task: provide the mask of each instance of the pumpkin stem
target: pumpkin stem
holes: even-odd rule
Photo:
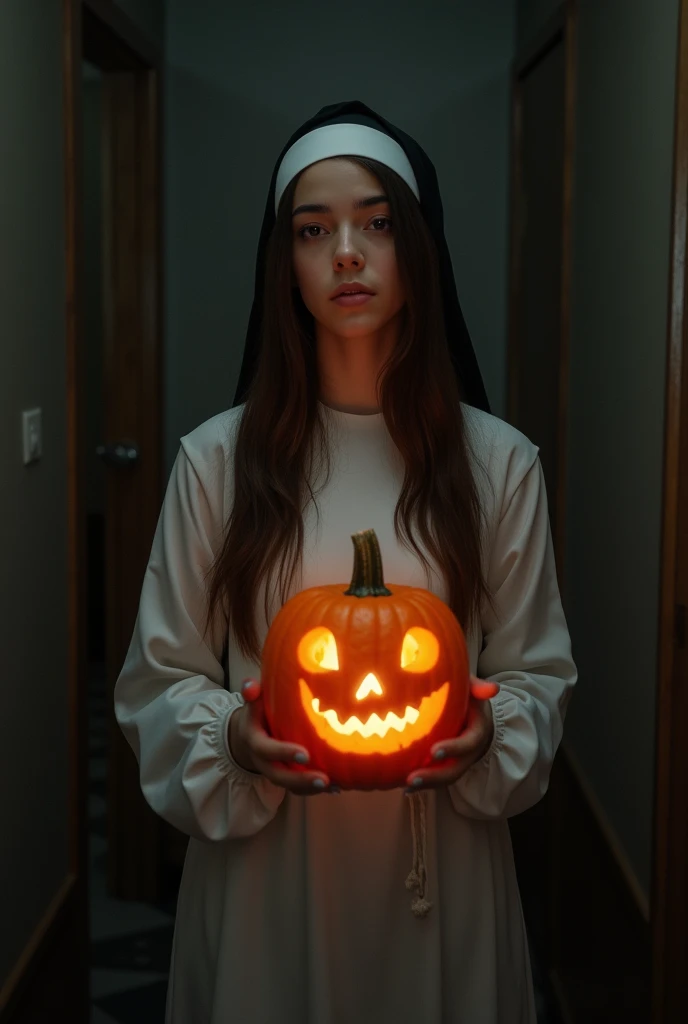
[[[392,592],[384,584],[382,560],[378,541],[374,529],[368,529],[352,535],[352,539],[354,546],[354,564],[351,584],[345,594],[350,596],[363,597],[392,596]]]

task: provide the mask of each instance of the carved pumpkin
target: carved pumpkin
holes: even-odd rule
[[[379,545],[373,529],[354,534],[354,568],[351,584],[337,584],[308,588],[289,599],[275,617],[266,637],[261,660],[261,679],[267,723],[274,738],[304,745],[311,755],[308,767],[326,772],[332,783],[344,788],[383,789],[405,786],[409,772],[430,763],[430,749],[437,741],[458,735],[466,720],[470,688],[468,655],[461,625],[447,605],[428,590],[400,585],[385,586]]]

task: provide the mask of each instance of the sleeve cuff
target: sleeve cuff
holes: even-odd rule
[[[236,762],[232,755],[229,743],[229,726],[231,715],[243,705],[243,700],[239,702],[232,704],[225,714],[216,716],[214,726],[213,745],[227,772],[232,774],[237,780],[249,784],[263,778],[262,773],[255,773],[244,768]]]
[[[501,691],[488,701],[491,708],[493,720],[494,730],[491,745],[483,756],[478,760],[460,777],[459,782],[464,778],[468,778],[482,767],[487,768],[492,758],[498,756],[503,747],[505,722],[503,702],[506,696]]]

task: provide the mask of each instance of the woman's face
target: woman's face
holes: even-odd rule
[[[380,197],[384,190],[375,176],[357,163],[341,158],[332,158],[315,163],[306,169],[298,181],[293,204],[293,262],[294,274],[305,305],[321,329],[340,337],[356,337],[375,334],[387,326],[405,304],[397,266],[389,203]],[[346,281],[364,284],[375,292],[362,305],[342,306],[331,299],[333,290]],[[329,210],[302,210],[303,205],[327,206]],[[372,198],[373,202],[356,209],[354,203]]]

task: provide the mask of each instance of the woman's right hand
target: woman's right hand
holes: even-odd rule
[[[243,769],[262,774],[275,784],[300,795],[315,795],[324,791],[337,792],[335,788],[329,789],[330,781],[327,775],[321,772],[290,768],[289,763],[307,764],[309,757],[308,751],[302,746],[275,740],[267,733],[261,685],[257,679],[246,679],[242,687],[242,694],[246,703],[231,714],[229,722],[229,745],[234,759]]]

